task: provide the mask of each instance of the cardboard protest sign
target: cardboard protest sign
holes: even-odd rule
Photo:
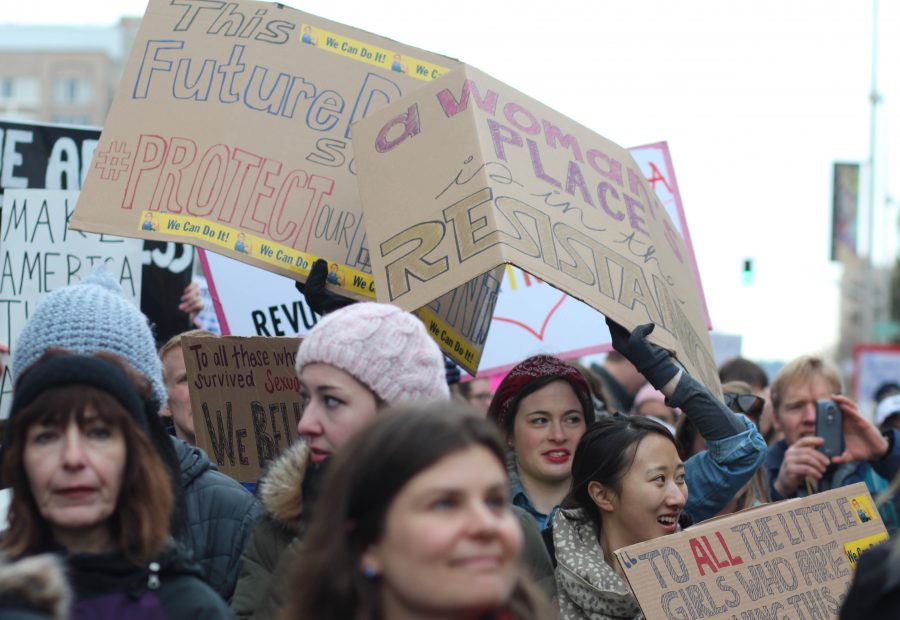
[[[222,334],[242,336],[304,336],[316,323],[319,317],[308,307],[302,294],[296,289],[294,281],[286,277],[251,266],[216,253],[199,250],[199,256],[209,288]]]
[[[651,339],[673,352],[693,375],[716,391],[719,385],[706,323],[685,245],[636,164],[626,150],[476,69],[465,66],[427,84],[401,100],[352,125],[361,197],[367,217],[367,232],[378,298],[418,312],[447,353],[472,373],[477,369],[504,264],[514,265],[581,300],[629,328],[651,321],[658,326]]]
[[[140,299],[142,278],[141,261],[142,241],[75,231],[67,229],[67,222],[74,209],[78,192],[62,190],[18,190],[6,189],[0,223],[0,342],[8,343],[15,351],[16,341],[30,313],[44,296],[55,290],[78,282],[95,267],[102,266],[120,283],[126,295],[137,305]],[[0,420],[6,417],[12,390],[12,380],[8,368],[4,370],[0,396]]]
[[[298,381],[294,369],[296,354],[301,340],[296,338],[185,336],[182,343],[197,443],[210,457],[219,469],[240,482],[256,483],[267,463],[297,438],[297,427],[301,412]]]
[[[809,618],[836,619],[860,554],[871,546],[889,538],[864,483],[858,483],[805,498],[782,501],[709,521],[676,534],[658,538],[617,550],[615,554],[646,618],[702,618],[730,620],[748,618]]]
[[[700,302],[707,324],[708,329],[712,329],[712,323],[710,319],[697,263],[671,155],[666,141],[628,148],[628,151],[635,161],[668,215],[685,248],[685,257],[690,265],[700,297]]]
[[[349,138],[349,124],[457,66],[459,62],[278,4],[242,0],[226,3],[150,1],[106,122],[72,225],[84,229],[146,238],[187,242],[302,281],[316,256],[333,263],[336,284],[343,294],[360,298],[373,297],[365,229],[357,192],[354,155]]]
[[[611,346],[608,329],[602,316],[589,306],[520,269],[507,265],[501,281],[499,294],[478,369],[478,375],[488,376],[507,371],[521,360],[539,353],[551,353],[566,360],[610,350]],[[699,275],[690,238],[687,220],[681,200],[671,156],[666,142],[659,142],[628,149],[672,221],[678,235],[684,242],[687,256],[702,296]]]

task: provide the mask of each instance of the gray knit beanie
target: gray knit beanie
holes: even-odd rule
[[[371,302],[353,304],[328,314],[315,325],[300,345],[296,361],[297,374],[306,365],[312,363],[326,363],[345,371],[372,390],[376,395],[389,404],[410,401],[433,401],[449,399],[443,357],[437,344],[428,334],[424,325],[418,318],[393,305]]]
[[[167,393],[162,381],[162,367],[156,351],[155,341],[147,319],[134,304],[125,297],[121,288],[112,276],[102,269],[96,269],[80,282],[52,292],[40,302],[26,323],[12,352],[12,372],[16,377],[50,348],[61,348],[84,354],[106,351],[116,354],[151,381],[154,397],[160,406],[166,402]]]

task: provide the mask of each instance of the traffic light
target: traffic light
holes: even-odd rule
[[[748,285],[752,284],[753,278],[753,260],[748,258],[743,260],[742,279],[744,285]]]

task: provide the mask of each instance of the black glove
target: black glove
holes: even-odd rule
[[[680,370],[673,362],[668,352],[660,347],[650,342],[646,338],[653,330],[656,325],[649,323],[637,326],[630,334],[626,329],[607,316],[606,321],[611,334],[613,348],[631,362],[653,387],[659,390],[669,382]]]
[[[448,356],[444,355],[445,371],[447,386],[459,383],[461,375],[460,369]]]
[[[305,283],[295,282],[295,286],[299,292],[303,294],[310,309],[321,316],[349,305],[355,303],[355,300],[334,293],[326,289],[326,283],[328,271],[328,262],[322,258],[315,260]]]

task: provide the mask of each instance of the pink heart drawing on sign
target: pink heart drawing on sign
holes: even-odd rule
[[[530,326],[520,321],[506,317],[494,316],[493,320],[512,324],[518,326],[532,334],[536,338],[543,342],[545,330],[550,320],[554,314],[563,303],[567,297],[567,294],[563,293],[559,300],[557,301],[549,311],[542,324],[539,332],[534,329]]]

